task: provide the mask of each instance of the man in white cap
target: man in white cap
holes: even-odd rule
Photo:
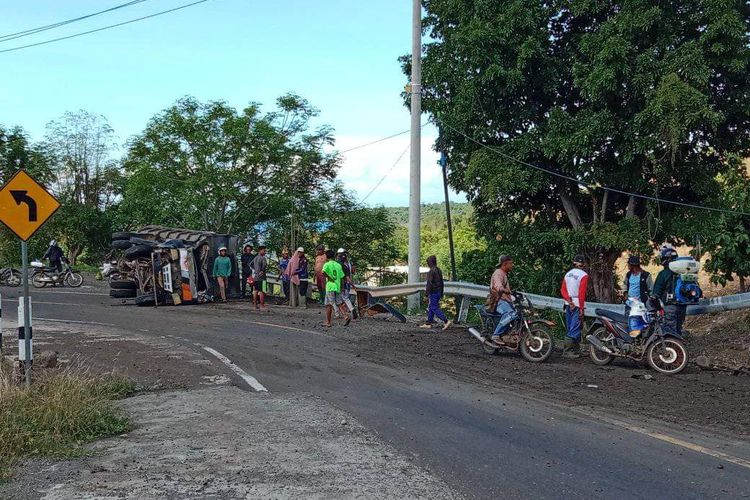
[[[232,264],[231,260],[227,255],[227,248],[222,246],[219,250],[219,254],[215,259],[213,265],[213,271],[212,273],[219,286],[221,301],[226,303],[226,288],[228,284],[228,279],[231,275],[232,269]]]

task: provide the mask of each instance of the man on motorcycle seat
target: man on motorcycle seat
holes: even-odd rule
[[[63,271],[62,262],[64,252],[58,244],[56,240],[51,240],[48,248],[46,252],[42,258],[42,260],[49,259],[49,263],[50,267],[55,269],[59,273]]]
[[[676,299],[675,287],[677,283],[678,275],[669,268],[669,264],[678,258],[678,254],[674,248],[668,245],[664,245],[660,251],[661,262],[664,268],[657,276],[653,290],[653,295],[659,299],[665,304],[664,309],[664,318],[663,327],[665,331],[682,336],[682,326],[685,320],[686,315],[687,305],[678,303]]]
[[[498,265],[491,278],[490,288],[489,307],[489,311],[495,311],[500,317],[491,339],[495,342],[502,342],[501,337],[506,334],[510,324],[517,316],[516,312],[512,304],[513,298],[511,288],[509,284],[508,275],[512,270],[514,265],[513,259],[510,256],[504,255],[499,258]]]

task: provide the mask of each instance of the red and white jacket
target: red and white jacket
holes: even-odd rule
[[[586,291],[587,289],[589,276],[586,272],[578,268],[572,268],[565,276],[562,282],[561,291],[561,295],[567,302],[571,302],[581,309],[585,308]]]

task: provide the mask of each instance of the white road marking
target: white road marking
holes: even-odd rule
[[[247,373],[221,353],[209,347],[196,343],[196,345],[213,355],[225,364],[235,373],[239,376],[252,388],[257,392],[268,392],[268,390],[256,379]]]
[[[104,326],[110,326],[115,327],[118,325],[108,323],[104,323],[91,321],[82,321],[65,319],[43,318],[34,317],[34,321],[43,321],[52,322],[67,323],[82,324],[86,324]]]

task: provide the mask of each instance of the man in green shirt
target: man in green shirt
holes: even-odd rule
[[[231,260],[227,255],[227,248],[222,246],[219,250],[219,256],[216,257],[214,261],[212,274],[217,281],[219,286],[221,301],[226,303],[226,288],[228,284],[228,279],[231,275],[232,271],[232,264]]]
[[[345,319],[344,326],[347,326],[351,320],[347,309],[344,305],[343,298],[341,294],[341,283],[344,276],[344,271],[340,263],[335,260],[335,254],[332,249],[325,252],[327,260],[323,267],[322,271],[326,281],[326,293],[325,297],[326,313],[326,322],[324,326],[329,329],[332,325],[333,308],[338,307]]]

